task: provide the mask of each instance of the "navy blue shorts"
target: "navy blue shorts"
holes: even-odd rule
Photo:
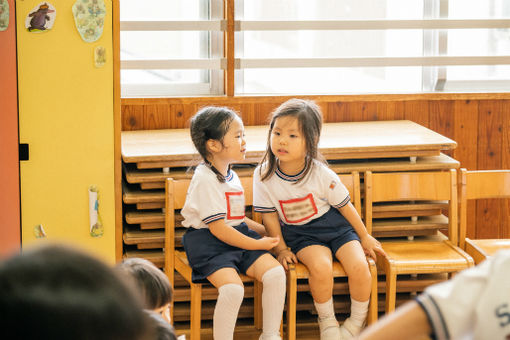
[[[239,273],[246,274],[246,271],[260,256],[270,252],[263,250],[247,250],[231,246],[218,239],[212,234],[208,228],[197,229],[189,228],[183,237],[183,243],[189,263],[192,268],[192,281],[195,283],[201,283],[208,282],[207,277],[220,269],[228,267],[233,268]],[[234,228],[238,231],[245,235],[258,240],[262,237],[257,233],[247,227],[246,223],[242,223]]]
[[[281,222],[281,228],[283,236],[287,246],[291,248],[292,252],[296,254],[305,247],[313,245],[321,245],[330,248],[334,256],[340,247],[349,242],[355,240],[360,241],[359,237],[351,225],[339,211],[335,208],[331,208],[329,211],[320,217],[309,222],[303,225],[288,225]]]

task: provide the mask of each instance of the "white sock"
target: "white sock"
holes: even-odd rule
[[[369,300],[368,300],[364,302],[357,301],[351,298],[351,311],[350,318],[353,324],[358,327],[362,327],[363,324],[367,316],[368,310]]]
[[[285,272],[282,266],[278,266],[268,270],[263,274],[262,279],[263,288],[262,297],[263,321],[263,332],[261,338],[280,337],[280,332],[279,334],[285,300],[286,286],[286,277]]]
[[[336,320],[334,309],[333,300],[331,297],[329,300],[323,303],[317,303],[315,300],[314,303],[315,307],[318,313],[318,316],[320,320],[335,318]]]
[[[218,288],[219,293],[213,316],[213,336],[215,340],[232,340],[239,309],[243,300],[244,294],[244,287],[237,284],[229,283]]]

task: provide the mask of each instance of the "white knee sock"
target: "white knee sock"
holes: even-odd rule
[[[215,340],[232,340],[236,321],[238,314],[244,295],[244,287],[237,284],[229,283],[218,288],[219,293],[213,316],[213,335]]]
[[[362,327],[363,324],[367,316],[368,310],[369,300],[368,300],[364,302],[357,301],[351,298],[351,311],[350,318],[353,324],[357,326],[358,327]]]
[[[323,320],[333,318],[337,319],[336,318],[334,310],[333,300],[331,297],[329,300],[323,303],[317,303],[315,300],[314,303],[315,307],[318,313],[319,320]]]
[[[279,333],[285,300],[286,286],[286,279],[285,272],[282,266],[277,266],[265,272],[261,279],[263,286],[262,298],[263,320],[263,332],[261,338],[279,337]]]

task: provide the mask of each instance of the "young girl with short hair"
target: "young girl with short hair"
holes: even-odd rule
[[[216,107],[204,107],[191,119],[190,132],[193,143],[203,159],[203,163],[197,166],[188,190],[185,204],[181,212],[184,219],[183,226],[189,228],[183,238],[183,244],[190,264],[193,270],[192,281],[198,283],[207,280],[217,287],[219,292],[213,318],[213,335],[216,340],[232,340],[236,320],[244,294],[244,287],[238,273],[241,272],[262,282],[263,331],[259,340],[280,340],[279,330],[282,317],[285,294],[285,273],[281,265],[268,251],[277,245],[280,240],[276,237],[262,237],[255,231],[264,232],[263,226],[245,217],[244,191],[238,176],[231,168],[232,163],[245,159],[246,147],[243,123],[239,116],[228,108]]]
[[[370,294],[371,278],[365,253],[376,259],[375,252],[385,254],[379,242],[368,234],[360,217],[351,203],[348,191],[333,171],[329,168],[319,152],[318,147],[322,123],[322,115],[317,105],[311,101],[292,99],[284,103],[273,112],[270,127],[267,150],[261,164],[254,170],[254,210],[263,213],[263,222],[270,236],[281,238],[275,249],[279,260],[287,270],[289,263],[302,262],[310,272],[309,285],[318,315],[321,340],[353,338],[360,332],[367,315]],[[335,316],[332,295],[333,287],[332,256],[338,259],[347,273],[351,298],[351,315],[340,328]]]
[[[118,266],[121,271],[127,274],[130,279],[132,279],[137,291],[140,295],[145,309],[153,311],[161,315],[167,323],[171,323],[170,316],[170,304],[172,300],[173,289],[166,275],[151,262],[145,259],[136,257],[123,260]]]

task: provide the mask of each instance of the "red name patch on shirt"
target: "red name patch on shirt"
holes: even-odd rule
[[[240,192],[225,192],[227,205],[227,219],[243,219],[245,216],[245,205],[244,194],[241,190]]]
[[[312,217],[317,214],[318,210],[315,204],[312,193],[311,193],[306,196],[302,198],[298,198],[284,201],[282,200],[279,201],[286,223],[296,223],[301,222]]]

